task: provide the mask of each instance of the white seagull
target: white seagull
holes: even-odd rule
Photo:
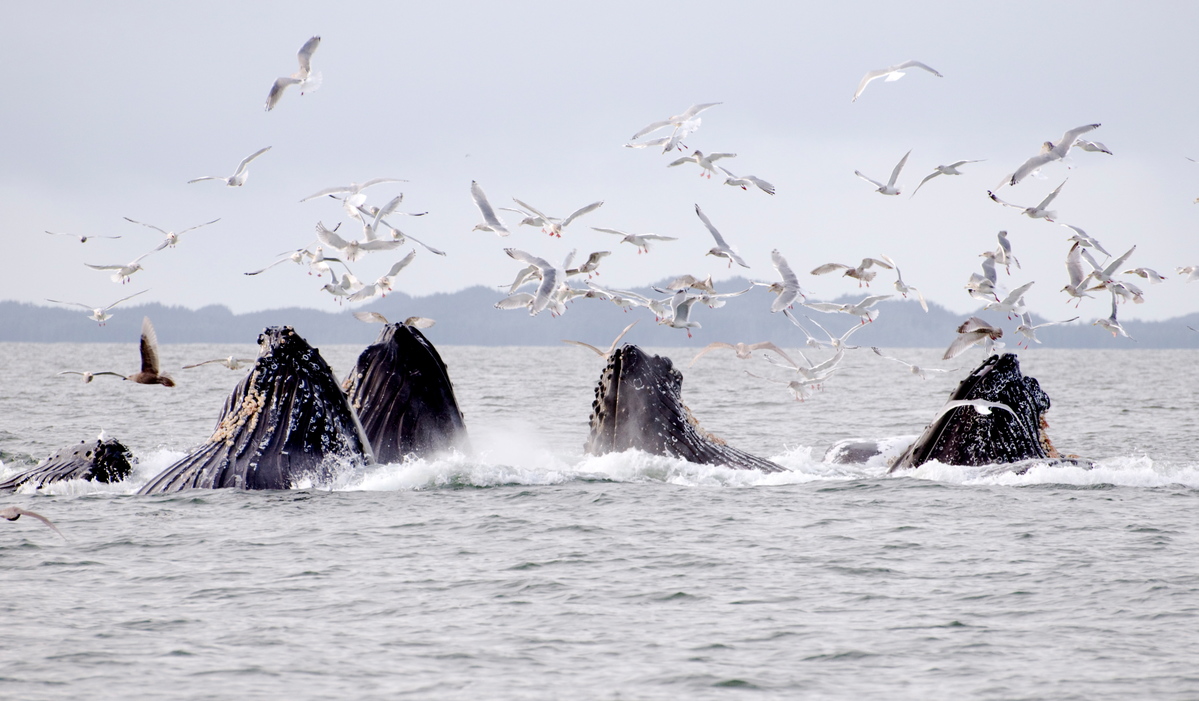
[[[859,280],[859,288],[864,284],[869,287],[869,283],[878,273],[867,269],[875,265],[883,268],[890,269],[894,266],[888,261],[867,257],[856,267],[838,263],[829,263],[819,266],[811,271],[811,275],[821,275],[840,270],[844,270],[843,275]]]
[[[982,160],[960,160],[948,165],[937,165],[935,171],[923,179],[912,193],[911,197],[927,182],[933,178],[942,175],[960,175],[962,174],[958,168],[966,164],[978,162],[982,162]]]
[[[231,370],[236,370],[240,369],[247,364],[255,363],[257,359],[249,358],[239,358],[232,355],[228,357],[209,360],[194,364],[182,366],[182,369],[189,369],[209,364],[219,364]]]
[[[529,307],[531,315],[535,315],[553,304],[552,314],[560,314],[564,309],[563,305],[556,300],[560,288],[566,284],[565,267],[573,256],[573,251],[567,255],[567,260],[560,266],[555,266],[544,259],[514,248],[505,248],[505,253],[514,259],[536,267],[540,273],[541,281]]]
[[[225,182],[226,186],[235,187],[242,186],[246,181],[248,177],[248,172],[247,168],[249,163],[270,149],[270,145],[259,150],[242,160],[239,164],[233,175],[227,177],[223,176],[202,176],[188,181],[189,184],[207,180],[219,180]]]
[[[394,240],[357,240],[347,241],[334,232],[325,227],[321,221],[316,224],[316,231],[318,239],[326,245],[343,252],[347,261],[353,262],[366,255],[367,252],[383,250],[392,250],[402,245],[402,241]]]
[[[1134,341],[1121,326],[1117,320],[1117,296],[1113,292],[1112,297],[1112,309],[1109,317],[1104,319],[1098,319],[1093,322],[1093,325],[1098,325],[1106,329],[1112,333],[1113,337],[1122,336]]]
[[[1050,162],[1063,159],[1075,144],[1081,134],[1091,131],[1099,127],[1100,123],[1095,123],[1078,127],[1067,131],[1057,143],[1046,141],[1037,155],[1030,158],[1023,164],[1010,176],[999,185],[1008,184],[1015,185],[1028,175]]]
[[[701,167],[700,176],[705,176],[710,179],[717,167],[713,162],[717,160],[736,157],[735,153],[714,153],[706,155],[701,151],[697,149],[692,154],[680,158],[668,164],[668,168],[681,165],[685,163],[692,162],[697,164]]]
[[[985,342],[988,354],[995,346],[994,342],[1003,336],[1003,329],[991,325],[978,317],[971,317],[957,328],[958,337],[954,340],[943,355],[943,359],[948,360],[955,357],[974,345]]]
[[[220,218],[201,224],[193,226],[178,232],[171,231],[167,231],[159,227],[124,217],[127,221],[147,227],[158,231],[164,235],[164,240],[155,250],[161,250],[169,246],[173,247],[177,245],[180,237],[184,234],[196,229],[218,222]]]
[[[894,288],[905,298],[909,292],[914,292],[924,312],[928,313],[928,306],[926,301],[921,292],[913,286],[907,285],[902,278],[902,274],[896,263],[886,254],[879,256],[897,272],[897,279],[893,284]],[[864,259],[863,263],[867,262]]]
[[[722,166],[719,166],[720,170],[728,176],[723,183],[730,186],[740,187],[744,190],[748,190],[749,185],[754,185],[771,196],[777,193],[774,185],[753,175],[738,176]]]
[[[84,383],[91,383],[95,377],[107,375],[118,377],[124,380],[126,376],[122,374],[110,371],[93,372],[87,371],[62,371],[57,373],[57,375],[80,375]]]
[[[579,217],[593,211],[603,205],[603,201],[597,201],[576,210],[563,219],[552,218],[544,214],[535,208],[513,197],[516,203],[539,217],[542,222],[542,231],[552,236],[561,237],[562,230]]]
[[[493,232],[500,236],[509,236],[511,232],[504,225],[496,214],[481,188],[475,180],[471,182],[471,194],[474,202],[484,218],[484,222],[475,226],[473,230]]]
[[[347,185],[329,187],[303,198],[300,202],[311,200],[319,197],[341,195],[345,196],[343,204],[348,208],[352,206],[360,205],[365,201],[365,197],[359,198],[355,196],[362,195],[362,191],[377,184],[396,182],[408,182],[408,180],[392,178],[376,178],[360,183],[351,183]]]
[[[882,69],[869,71],[864,75],[855,92],[851,102],[855,101],[863,92],[868,84],[878,78],[885,76],[885,82],[895,81],[907,74],[902,71],[909,68],[919,68],[931,73],[937,77],[944,77],[939,72],[925,64],[914,60],[909,60],[902,63]]]
[[[45,233],[52,235],[61,235],[75,237],[73,238],[78,238],[81,243],[85,243],[90,239],[94,238],[115,239],[122,238],[119,236],[85,235],[74,234],[62,232],[57,232],[45,231]]]
[[[101,327],[113,315],[106,313],[117,305],[132,298],[144,293],[149,290],[145,290],[118,300],[105,307],[94,308],[82,303],[47,299],[47,301],[62,304],[68,304],[81,307],[90,311],[90,318],[98,322]]]
[[[862,319],[861,324],[874,321],[877,317],[879,312],[871,308],[880,301],[890,298],[894,295],[876,295],[867,297],[855,304],[844,304],[825,302],[804,303],[804,306],[824,312],[836,312],[845,313],[857,316]]]
[[[769,283],[757,281],[753,281],[754,285],[764,286],[777,295],[771,306],[771,313],[786,310],[792,306],[797,297],[804,296],[796,275],[778,249],[773,249],[771,255],[773,264],[782,279],[778,282]]]
[[[603,233],[615,234],[622,237],[620,243],[628,242],[637,247],[639,253],[649,253],[650,243],[656,241],[671,241],[678,240],[677,237],[671,237],[654,234],[632,234],[622,231],[608,228],[592,227],[592,229]]]
[[[41,521],[66,540],[66,538],[59,530],[49,519],[42,515],[32,511],[26,510],[16,506],[8,506],[0,510],[0,517],[10,521],[16,521],[23,515],[29,516]]]
[[[111,270],[115,271],[111,277],[114,282],[123,284],[128,282],[131,275],[143,269],[140,261],[149,255],[161,249],[160,247],[145,253],[126,264],[122,265],[117,264],[111,265],[98,265],[85,263],[86,266],[97,270]]]
[[[615,350],[619,343],[632,327],[639,322],[635,321],[628,325],[620,332],[606,351],[584,342],[572,340],[567,340],[563,339],[562,342],[590,349],[602,358],[606,360]]]
[[[876,191],[884,195],[898,196],[901,191],[896,185],[896,181],[902,169],[906,163],[911,152],[910,149],[894,168],[888,181],[885,185],[866,176],[859,171],[855,170],[854,174],[858,177],[870,183],[876,187]]]
[[[688,123],[693,121],[698,114],[711,107],[722,103],[719,102],[715,103],[703,103],[693,105],[681,114],[673,116],[665,120],[653,122],[643,128],[633,135],[632,140],[635,140],[661,128],[668,126],[673,126],[676,131]]]
[[[709,250],[706,255],[711,255],[728,259],[730,269],[733,262],[735,262],[739,265],[746,268],[750,267],[726,242],[719,232],[712,224],[706,215],[703,213],[698,204],[695,207],[696,212],[701,221],[713,236],[717,245]]]
[[[1024,312],[1021,316],[1021,322],[1015,331],[1025,337],[1024,345],[1027,348],[1030,342],[1042,343],[1036,336],[1036,330],[1043,327],[1068,323],[1077,320],[1077,316],[1066,320],[1049,322],[1033,325],[1030,313]]]
[[[886,355],[877,347],[871,347],[871,350],[877,355],[883,358],[897,362],[908,367],[911,374],[918,376],[922,379],[927,380],[927,373],[946,373],[953,372],[955,369],[947,369],[927,368],[906,362],[898,358]]]
[[[313,36],[303,44],[297,55],[300,70],[287,77],[281,77],[276,80],[269,92],[265,107],[266,111],[270,111],[280,99],[284,90],[291,85],[299,85],[300,92],[315,91],[321,84],[321,74],[311,72],[311,59],[321,40],[320,36]]]
[[[1065,179],[1059,186],[1041,201],[1038,205],[1031,207],[1026,207],[1009,203],[1004,201],[999,198],[990,190],[987,191],[988,196],[994,201],[1004,206],[1022,210],[1021,213],[1033,219],[1042,218],[1052,223],[1058,214],[1054,211],[1047,210],[1047,208],[1060,192],[1066,181]]]

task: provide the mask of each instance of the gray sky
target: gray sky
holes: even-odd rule
[[[854,280],[806,273],[819,264],[889,254],[929,299],[962,312],[978,307],[962,287],[1003,228],[1024,268],[1000,279],[1008,289],[1035,280],[1027,299],[1033,311],[1048,318],[1107,317],[1110,301],[1102,292],[1076,312],[1062,291],[1068,230],[996,205],[985,194],[1047,141],[1082,123],[1103,123],[1091,135],[1116,155],[1082,152],[999,194],[1008,201],[1033,205],[1069,176],[1055,206],[1061,221],[1083,227],[1116,256],[1136,244],[1130,264],[1154,268],[1171,278],[1160,286],[1132,279],[1147,292],[1145,305],[1121,305],[1120,319],[1161,319],[1199,310],[1199,284],[1184,285],[1174,268],[1199,263],[1199,162],[1196,92],[1198,4],[1184,3],[1063,2],[955,3],[735,3],[700,0],[691,2],[337,3],[19,3],[8,8],[9,30],[0,53],[6,68],[0,198],[11,265],[0,284],[0,298],[44,303],[45,297],[103,305],[144,288],[143,300],[196,308],[220,303],[240,312],[285,306],[338,309],[317,280],[289,263],[254,278],[242,275],[312,241],[317,219],[331,226],[346,217],[333,200],[298,201],[325,187],[387,176],[411,181],[367,190],[374,205],[403,192],[406,211],[429,211],[425,218],[395,218],[407,232],[449,252],[443,259],[420,250],[396,288],[417,295],[508,283],[521,266],[501,252],[509,245],[557,261],[569,251],[612,250],[598,281],[620,288],[684,273],[776,279],[769,252],[778,247],[817,300],[859,291]],[[700,102],[717,102],[688,146],[739,154],[726,167],[776,184],[776,197],[697,177],[697,167],[666,168],[675,155],[621,147],[638,128]],[[481,218],[468,192],[476,179],[496,207],[520,198],[557,217],[601,198],[605,206],[577,221],[557,240],[525,226],[506,239],[471,229]],[[185,236],[178,248],[154,253],[124,288],[82,263],[125,263],[157,245],[159,234],[123,220],[123,216],[177,230],[220,217],[220,222]],[[301,96],[292,87],[271,113],[262,108],[273,80],[296,70],[295,51],[314,33],[323,36],[312,65],[324,75],[321,89]],[[692,209],[697,202],[753,268],[742,272],[704,254],[713,243]],[[910,59],[929,63],[944,79],[916,70],[898,82],[874,81],[855,104],[849,100],[864,72]],[[591,226],[680,237],[644,255]],[[882,181],[910,148],[899,197],[883,197],[853,175],[855,168]],[[243,157],[269,144],[241,189],[189,178],[229,174]],[[352,267],[359,278],[373,281],[407,250],[370,255]],[[907,197],[936,164],[983,158],[958,177],[939,177]],[[83,244],[43,230],[123,236]],[[867,293],[890,293],[893,274],[884,271]]]

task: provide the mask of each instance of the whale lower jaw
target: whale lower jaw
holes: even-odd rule
[[[1043,414],[1051,407],[1049,398],[1034,378],[1022,375],[1016,354],[1006,353],[987,357],[959,386],[950,396],[950,401],[978,399],[1006,404],[1013,413],[997,409],[983,415],[970,406],[957,406],[934,420],[906,451],[899,455],[890,468],[891,472],[916,467],[932,460],[948,465],[977,466],[1045,461],[1062,459],[1046,436]]]
[[[172,465],[141,488],[141,494],[167,493],[192,488],[286,489],[298,483],[325,483],[335,478],[340,471],[373,462],[371,447],[351,406],[322,356],[289,327],[269,327],[258,337],[262,351],[254,367],[227,398],[215,431],[204,446]]]
[[[115,439],[96,439],[60,449],[33,468],[0,483],[0,490],[13,490],[31,483],[36,488],[55,482],[78,479],[90,480],[102,483],[112,483],[124,480],[132,471],[132,456],[128,448]]]
[[[585,448],[586,454],[597,455],[634,449],[703,464],[721,465],[736,469],[752,469],[767,472],[785,471],[783,467],[730,446],[703,430],[681,400],[682,377],[667,358],[649,355],[634,345],[626,345],[612,353],[596,388],[590,422],[590,434]]]

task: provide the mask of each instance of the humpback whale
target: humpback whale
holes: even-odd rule
[[[406,323],[386,324],[375,342],[362,352],[355,367],[343,384],[351,405],[357,414],[378,463],[398,462],[408,455],[421,456],[465,446],[467,438],[463,416],[458,406],[445,364],[434,347],[418,329]]]
[[[323,357],[290,327],[267,327],[259,337],[260,354],[253,368],[228,397],[213,433],[204,446],[172,465],[141,488],[140,494],[164,493],[197,488],[288,489],[299,479],[327,480],[333,476],[334,464],[338,459],[357,465],[373,463],[373,452],[358,419]]]
[[[127,447],[114,439],[101,437],[90,442],[86,441],[60,449],[31,469],[0,482],[0,490],[14,490],[26,484],[32,484],[38,487],[54,482],[77,479],[83,479],[106,483],[118,482],[125,479],[131,472],[131,454]]]
[[[647,354],[635,345],[627,344],[611,354],[596,389],[590,420],[590,434],[585,448],[586,454],[599,455],[636,448],[650,453],[680,458],[695,463],[722,465],[737,469],[753,469],[769,472],[785,471],[783,467],[730,446],[703,430],[682,401],[681,394],[682,376],[667,358]]]
[[[1018,473],[1025,471],[1036,461],[1050,460],[1079,464],[1088,463],[1060,456],[1044,432],[1047,425],[1043,415],[1050,407],[1050,400],[1035,378],[1022,375],[1016,354],[1005,353],[987,357],[951,394],[947,405],[917,439],[891,465],[890,472],[916,467],[932,460],[951,465],[976,466],[1030,462],[1013,468]],[[992,406],[1003,410],[991,411]]]

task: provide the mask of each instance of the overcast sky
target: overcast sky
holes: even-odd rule
[[[1034,312],[1049,318],[1108,316],[1110,299],[1102,292],[1076,312],[1063,292],[1068,230],[994,204],[985,192],[1068,128],[1099,121],[1093,136],[1115,155],[1081,152],[998,194],[1009,201],[1033,205],[1069,177],[1053,208],[1117,255],[1136,244],[1130,264],[1154,268],[1171,278],[1159,286],[1135,277],[1147,302],[1120,306],[1120,319],[1162,319],[1199,310],[1199,284],[1184,285],[1174,268],[1199,263],[1199,162],[1196,94],[1198,5],[1191,3],[1060,2],[954,3],[691,2],[342,3],[16,3],[6,8],[0,206],[11,260],[0,283],[0,298],[43,303],[49,298],[101,305],[146,288],[140,299],[197,308],[218,303],[240,312],[286,306],[339,307],[302,268],[287,263],[254,278],[242,275],[314,240],[313,225],[347,219],[333,200],[298,201],[323,188],[382,176],[409,180],[367,190],[374,205],[404,193],[404,209],[429,215],[395,219],[407,232],[449,253],[442,259],[420,249],[396,288],[414,296],[509,282],[521,266],[502,252],[509,245],[557,261],[569,251],[611,250],[598,281],[621,288],[684,273],[776,279],[769,252],[778,247],[817,300],[859,291],[850,278],[808,275],[817,265],[889,254],[926,297],[961,313],[978,307],[962,287],[1005,228],[1023,268],[1000,280],[1008,289],[1036,280],[1026,299]],[[729,170],[758,175],[777,186],[776,197],[698,177],[697,166],[666,168],[675,154],[622,148],[637,129],[701,102],[718,102],[686,144],[707,152],[733,152]],[[553,239],[512,219],[509,239],[471,229],[482,220],[468,192],[474,179],[498,207],[517,197],[557,217],[598,199],[606,203]],[[296,70],[296,51],[312,34],[323,37],[312,66],[324,76],[320,89],[302,96],[291,88],[269,114],[263,106],[273,80]],[[174,230],[221,218],[143,261],[145,268],[123,287],[83,263],[124,263],[153,248],[161,237],[124,216]],[[703,254],[714,244],[693,211],[697,202],[753,268],[744,272]],[[856,103],[849,100],[865,71],[917,58],[945,75],[941,79],[916,69],[897,82],[874,81]],[[679,237],[643,255],[591,226]],[[266,145],[243,188],[187,180],[202,175],[229,175],[243,157]],[[876,194],[853,170],[884,180],[910,148],[898,198]],[[352,267],[359,278],[373,281],[407,250],[371,254]],[[986,159],[926,184],[914,198],[908,195],[936,165],[963,159]],[[81,243],[43,230],[123,237]],[[868,292],[891,293],[892,274],[884,271]]]

